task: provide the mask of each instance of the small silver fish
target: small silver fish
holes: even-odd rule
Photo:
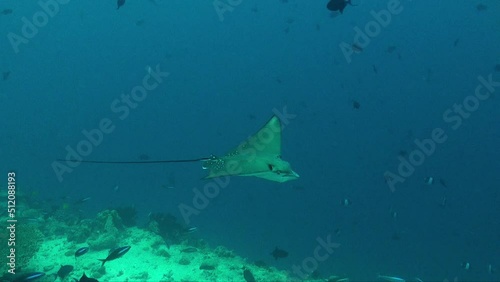
[[[378,275],[378,278],[389,282],[405,282],[405,279],[404,279],[397,277],[382,275]]]
[[[183,253],[194,253],[198,251],[199,250],[193,247],[187,247],[189,248],[185,248],[180,251]]]

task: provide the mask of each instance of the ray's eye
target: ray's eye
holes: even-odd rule
[[[270,171],[273,171],[273,165],[269,164],[268,163],[268,167]]]

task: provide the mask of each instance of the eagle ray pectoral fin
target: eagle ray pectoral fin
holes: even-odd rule
[[[281,122],[277,116],[273,116],[260,130],[221,158],[213,157],[203,162],[203,169],[209,169],[209,174],[203,179],[208,179],[223,176],[254,176],[277,182],[283,182],[299,178],[298,174],[292,170],[289,163],[281,159],[281,133],[282,129]]]

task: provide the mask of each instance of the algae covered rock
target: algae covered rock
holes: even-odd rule
[[[107,249],[115,247],[117,242],[118,242],[122,239],[124,232],[120,232],[124,230],[124,228],[121,219],[116,211],[112,210],[105,210],[97,215],[96,219],[92,225],[92,234],[87,242],[92,249],[97,250]]]
[[[92,233],[92,221],[88,219],[81,220],[79,224],[67,229],[67,240],[70,242],[74,242],[78,244],[84,243],[90,236]]]
[[[29,261],[35,254],[39,249],[43,241],[44,236],[36,226],[32,225],[18,225],[16,232],[16,264],[21,266],[23,265],[27,265]]]
[[[123,230],[124,228],[122,221],[117,211],[113,210],[106,210],[104,211],[99,213],[96,218],[95,222],[96,226],[96,228],[103,230],[105,232],[116,232],[119,230]]]
[[[149,221],[147,227],[148,230],[161,236],[165,239],[169,241],[174,244],[179,244],[187,240],[190,243],[191,238],[190,238],[189,234],[196,230],[188,227],[183,224],[178,222],[176,217],[174,215],[167,213],[153,213],[149,215]]]
[[[168,271],[170,272],[163,274],[163,275],[160,281],[158,282],[172,282],[176,280],[173,277],[173,271],[171,270]]]
[[[225,258],[231,258],[235,257],[233,251],[229,250],[226,248],[222,246],[219,246],[215,248],[214,252],[218,257]]]
[[[206,261],[202,263],[199,268],[201,270],[215,270],[216,268],[216,264],[214,262],[208,261]]]
[[[179,261],[178,263],[181,265],[189,265],[191,262],[187,257],[183,256]]]
[[[132,281],[147,281],[149,277],[149,276],[148,272],[144,271],[142,272],[137,274],[130,277]]]

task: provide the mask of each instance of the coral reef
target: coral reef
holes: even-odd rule
[[[44,236],[40,230],[36,226],[28,224],[29,225],[18,225],[16,232],[16,264],[19,266],[26,266],[31,258],[32,258],[39,249],[43,241]]]
[[[189,265],[191,262],[189,258],[188,260],[188,258],[184,256],[177,262],[181,265]]]
[[[92,223],[92,233],[90,237],[87,241],[88,245],[94,250],[110,249],[116,247],[117,243],[123,238],[124,232],[123,234],[124,227],[121,219],[117,211],[113,210],[105,210],[97,215],[96,219]]]
[[[206,261],[202,262],[199,268],[199,269],[204,270],[215,270],[217,265],[214,261]]]
[[[78,225],[72,226],[68,228],[69,227],[66,227],[66,231],[67,239],[69,242],[74,242],[78,244],[84,243],[91,235],[93,231],[92,228],[92,224],[93,224],[92,220],[88,219],[85,219],[80,221]]]
[[[161,281],[165,282],[180,281],[243,281],[242,265],[251,270],[257,281],[290,281],[287,274],[272,267],[253,265],[224,247],[209,248],[204,241],[191,234],[194,230],[186,227],[170,214],[153,214],[146,229],[138,228],[135,224],[136,210],[132,207],[115,210],[104,210],[91,219],[81,219],[81,213],[73,209],[56,208],[49,214],[27,206],[23,214],[26,221],[35,224],[21,224],[16,231],[16,264],[19,271],[43,271],[46,275],[39,281],[78,281],[83,273],[100,281]],[[99,260],[109,255],[108,249],[125,245],[132,246],[130,253],[108,263],[103,268]],[[75,257],[75,251],[84,246],[91,249],[84,255]],[[61,265],[72,265],[75,271],[68,271],[65,275],[61,275]],[[2,245],[0,251],[8,253],[7,246]],[[58,272],[60,277],[67,276],[63,279],[58,278]],[[171,247],[166,242],[174,243]]]
[[[218,257],[227,258],[231,258],[235,257],[233,251],[229,250],[226,248],[222,246],[219,246],[215,248],[214,253],[217,254]]]
[[[184,225],[177,222],[177,218],[170,214],[158,213],[154,213],[149,216],[149,222],[147,228],[148,230],[161,236],[167,241],[172,244],[179,244],[191,240],[188,235],[190,230]],[[191,244],[197,244],[196,240],[192,240]]]
[[[137,214],[137,209],[133,206],[126,206],[122,207],[118,207],[113,210],[116,210],[118,214],[121,219],[123,224],[125,227],[129,227],[136,226]]]

